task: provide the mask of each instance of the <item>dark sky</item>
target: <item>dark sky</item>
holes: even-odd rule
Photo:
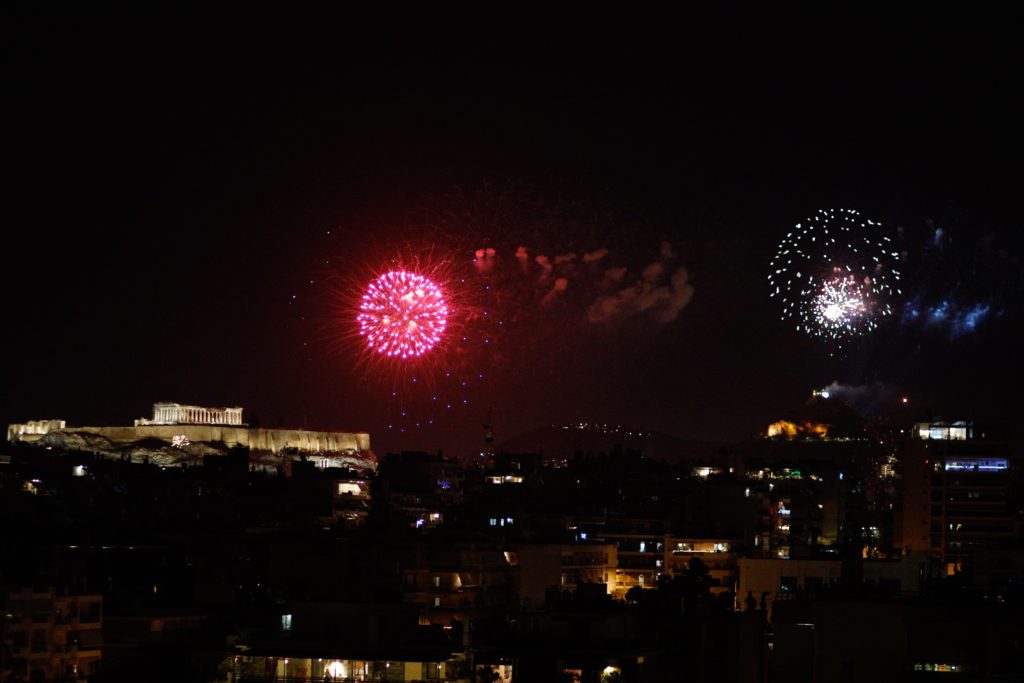
[[[459,449],[476,442],[487,407],[506,435],[554,421],[622,421],[691,438],[730,441],[751,435],[833,380],[913,397],[913,413],[1009,421],[1022,371],[1012,328],[1018,323],[1022,100],[1018,17],[991,15],[828,15],[793,11],[783,16],[735,13],[679,19],[570,23],[459,32],[356,23],[335,17],[143,16],[12,13],[4,23],[5,153],[4,335],[7,349],[0,416],[5,422],[60,416],[74,424],[127,423],[157,400],[244,406],[263,423],[368,430],[378,450],[421,446]],[[528,193],[547,206],[586,206],[568,213],[593,226],[549,230],[547,249],[580,242],[656,250],[667,239],[688,271],[695,296],[672,323],[585,330],[549,314],[528,321],[553,327],[514,357],[457,418],[441,419],[431,430],[403,435],[385,429],[396,413],[370,368],[355,368],[355,349],[329,338],[347,334],[320,259],[332,259],[339,279],[381,268],[391,246],[424,242],[413,218],[451,201],[452,187],[513,197]],[[819,208],[849,206],[905,231],[909,296],[989,306],[990,315],[968,334],[892,319],[839,355],[781,322],[765,281],[773,248],[789,227]],[[947,240],[941,260],[925,248],[938,225]]]

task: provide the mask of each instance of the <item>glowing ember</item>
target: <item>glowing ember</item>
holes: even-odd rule
[[[394,358],[404,359],[421,356],[432,348],[440,341],[447,324],[448,309],[442,290],[432,281],[418,274],[405,271],[390,271],[371,282],[362,298],[357,319],[361,335],[366,337],[368,348],[373,352]]]

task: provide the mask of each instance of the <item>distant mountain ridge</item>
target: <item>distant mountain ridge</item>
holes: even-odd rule
[[[714,458],[725,444],[721,443],[680,438],[660,431],[638,429],[622,425],[576,424],[572,425],[550,425],[537,428],[498,442],[496,446],[497,450],[512,452],[543,452],[545,461],[569,459],[578,451],[595,453],[610,452],[617,448],[638,451],[646,457],[673,463],[683,460]]]

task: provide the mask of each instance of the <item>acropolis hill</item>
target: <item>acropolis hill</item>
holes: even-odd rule
[[[57,450],[92,452],[102,456],[168,466],[178,466],[201,463],[204,457],[222,455],[237,447],[248,449],[252,465],[259,469],[288,469],[291,461],[305,458],[323,467],[347,467],[360,471],[376,469],[376,458],[371,449],[368,433],[254,428],[242,422],[242,407],[206,407],[157,402],[153,407],[153,418],[138,418],[133,426],[85,426],[67,427],[64,420],[41,420],[8,425],[8,442],[25,443]]]

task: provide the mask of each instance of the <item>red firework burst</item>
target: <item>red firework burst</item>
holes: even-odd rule
[[[405,359],[422,356],[440,341],[445,330],[449,311],[443,290],[434,282],[419,274],[402,270],[386,272],[370,283],[362,297],[357,322],[370,351],[390,358]]]

